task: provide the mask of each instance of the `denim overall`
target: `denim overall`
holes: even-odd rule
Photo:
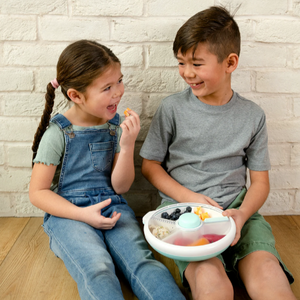
[[[46,214],[43,227],[50,239],[50,248],[56,255],[63,260],[66,267],[77,284],[81,300],[94,299],[113,300],[124,299],[119,281],[115,273],[115,264],[124,275],[131,286],[134,293],[140,300],[147,299],[184,299],[172,276],[166,267],[154,259],[152,252],[149,250],[133,211],[122,196],[115,193],[111,184],[111,175],[113,160],[118,143],[116,128],[119,124],[120,118],[118,114],[109,122],[109,129],[88,129],[81,131],[73,131],[71,124],[63,115],[58,114],[50,121],[57,124],[64,133],[65,139],[65,153],[63,159],[57,193],[75,205],[82,207],[89,206],[111,198],[111,204],[100,211],[104,217],[111,217],[114,211],[121,212],[121,217],[111,230],[98,230],[83,222],[61,218]]]

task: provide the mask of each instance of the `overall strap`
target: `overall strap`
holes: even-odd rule
[[[57,114],[49,121],[54,123],[56,124],[62,129],[63,129],[71,125],[72,125],[70,121],[65,117],[61,114]]]

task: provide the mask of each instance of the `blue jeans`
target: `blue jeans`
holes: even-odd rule
[[[64,261],[66,267],[71,275],[77,283],[79,292],[81,299],[114,299],[112,300],[124,299],[122,293],[119,281],[115,273],[115,269],[114,265],[118,266],[120,270],[128,281],[135,295],[141,300],[152,299],[156,300],[161,299],[168,300],[185,299],[167,268],[159,262],[155,260],[144,239],[138,223],[131,208],[125,204],[117,204],[110,207],[102,213],[106,217],[110,216],[114,211],[121,212],[121,217],[114,228],[110,230],[98,230],[82,222],[46,215],[44,225],[44,229],[50,238],[50,247],[55,254]]]

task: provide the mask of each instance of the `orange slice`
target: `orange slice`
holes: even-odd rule
[[[208,239],[207,239],[203,237],[198,240],[190,244],[187,245],[189,246],[197,246],[209,244],[209,243]]]

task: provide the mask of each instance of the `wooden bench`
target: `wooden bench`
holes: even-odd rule
[[[49,240],[42,227],[42,218],[0,218],[0,300],[46,300],[50,299],[65,300],[80,300],[78,293],[76,284],[71,277],[65,267],[62,261],[55,256],[49,248]],[[300,259],[299,255],[300,243],[300,216],[271,216],[266,218],[271,225],[275,236],[278,250],[284,261],[295,277],[295,283],[291,286],[295,294],[300,300]],[[188,291],[183,288],[180,279],[176,266],[172,260],[162,256],[154,251],[155,257],[167,266],[187,299],[192,299]],[[130,300],[137,299],[124,279],[121,274],[118,274],[125,299]],[[235,299],[245,300],[250,299],[244,289],[235,287]]]

